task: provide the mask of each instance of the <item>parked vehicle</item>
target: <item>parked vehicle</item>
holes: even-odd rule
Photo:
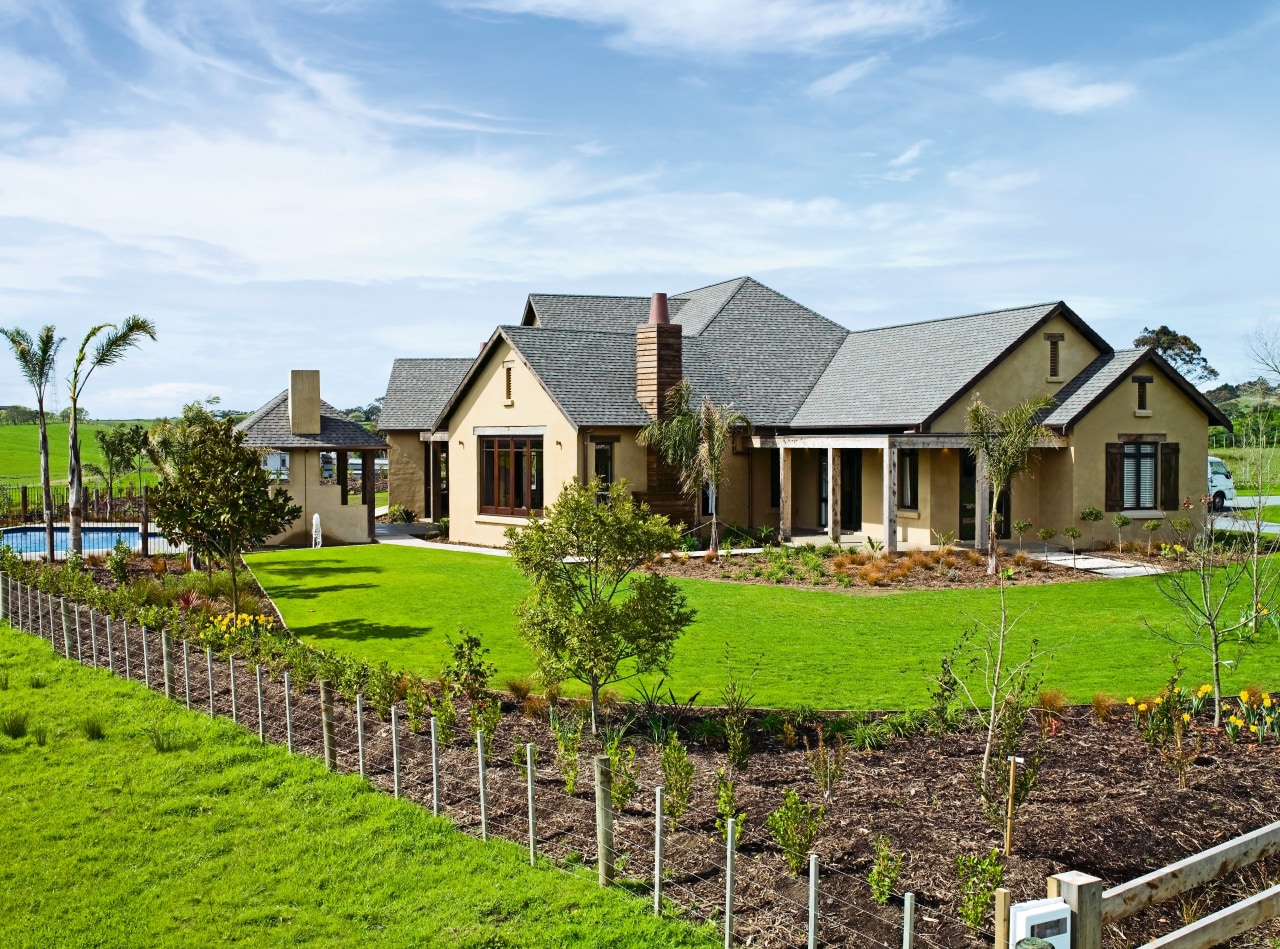
[[[1225,510],[1228,504],[1234,506],[1236,499],[1236,492],[1232,474],[1222,459],[1209,455],[1207,476],[1208,480],[1208,493],[1212,500],[1213,509],[1219,511]]]

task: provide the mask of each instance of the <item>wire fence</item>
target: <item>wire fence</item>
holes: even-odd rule
[[[732,850],[721,834],[705,832],[721,815],[695,801],[675,826],[659,811],[660,789],[640,785],[631,799],[615,810],[607,792],[599,795],[590,768],[582,768],[581,788],[568,795],[551,751],[539,748],[531,777],[524,766],[530,745],[508,734],[495,733],[482,758],[477,736],[458,735],[449,745],[437,740],[437,722],[430,718],[412,730],[399,705],[384,719],[360,695],[350,704],[326,683],[292,681],[288,672],[246,662],[38,590],[0,572],[0,615],[14,628],[47,640],[62,657],[138,682],[197,713],[231,719],[266,742],[324,760],[331,770],[359,775],[388,794],[414,802],[450,820],[458,830],[485,839],[496,837],[528,847],[531,864],[580,875],[600,865],[602,850],[618,884],[648,900],[657,912],[717,924],[726,941],[766,947],[925,947],[941,949],[958,922],[933,906],[917,917],[913,894],[898,892],[889,907],[867,908],[857,895],[867,893],[867,880],[809,855],[810,875],[791,876],[777,857],[757,844],[766,831],[757,826]]]

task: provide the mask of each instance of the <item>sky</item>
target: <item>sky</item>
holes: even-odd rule
[[[747,274],[852,329],[1063,299],[1117,348],[1162,322],[1194,337],[1228,381],[1257,376],[1244,343],[1250,331],[1280,317],[1276,228],[1280,215],[1280,3],[1157,2],[996,3],[934,0],[0,0],[0,327],[54,325],[68,338],[63,369],[89,326],[138,314],[155,321],[159,338],[92,378],[82,402],[95,418],[153,417],[214,395],[228,408],[253,409],[285,387],[289,368],[320,368],[324,399],[344,409],[381,396],[395,356],[472,356],[497,325],[518,322],[528,293],[672,294]],[[8,358],[0,359],[0,404],[34,402]]]

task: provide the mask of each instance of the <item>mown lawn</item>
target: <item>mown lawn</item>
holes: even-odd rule
[[[39,484],[40,474],[38,424],[0,426],[0,483],[13,484]],[[51,478],[54,484],[65,484],[67,480],[68,454],[68,424],[64,422],[51,422],[48,426]],[[93,431],[127,423],[105,422],[80,423],[79,430],[82,462],[86,464],[101,464],[101,453]]]
[[[392,800],[355,777],[329,775],[318,762],[264,746],[237,725],[187,712],[142,687],[55,657],[47,643],[0,626],[0,720],[15,710],[29,714],[27,738],[0,736],[0,945],[12,949],[64,947],[186,947],[215,945],[325,947],[702,947],[716,944],[710,933],[652,918],[645,902],[618,891],[602,891],[584,874],[570,875],[550,867],[529,869],[525,850],[505,842],[476,842],[414,804]],[[153,724],[182,739],[183,748],[158,754],[146,734]],[[89,713],[105,722],[105,739],[91,743],[79,727]],[[48,730],[43,748],[32,735],[39,724]],[[30,685],[37,674],[47,681],[42,689]]]
[[[698,618],[678,643],[670,679],[680,699],[700,691],[700,701],[714,704],[725,679],[726,643],[739,674],[759,664],[753,683],[758,705],[885,709],[923,705],[941,658],[975,618],[995,622],[999,605],[995,590],[963,590],[869,595],[705,581],[681,581]],[[429,675],[439,672],[448,655],[446,637],[462,626],[481,634],[502,679],[531,672],[531,656],[514,628],[512,612],[526,585],[508,558],[386,545],[254,554],[247,560],[279,607],[289,627],[312,643]],[[1101,691],[1122,695],[1158,690],[1169,673],[1171,646],[1148,631],[1147,622],[1163,627],[1177,618],[1149,578],[1013,587],[1008,594],[1012,616],[1025,612],[1013,639],[1023,650],[1033,636],[1054,650],[1046,681],[1082,703]],[[1255,682],[1280,684],[1280,646],[1273,641],[1253,649],[1226,683],[1233,689]],[[1185,656],[1190,678],[1201,682],[1208,666],[1198,653]]]

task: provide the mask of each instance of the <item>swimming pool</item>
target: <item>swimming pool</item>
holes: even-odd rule
[[[119,539],[136,552],[141,550],[141,532],[137,526],[109,526],[87,525],[82,528],[82,548],[85,554],[105,554],[111,551]],[[2,542],[21,555],[44,555],[46,548],[45,527],[38,525],[17,527],[4,528]],[[160,533],[148,532],[149,548],[152,553],[164,553],[177,552],[180,548],[167,542]],[[65,554],[69,548],[69,529],[65,526],[55,526],[54,544],[56,554]]]

